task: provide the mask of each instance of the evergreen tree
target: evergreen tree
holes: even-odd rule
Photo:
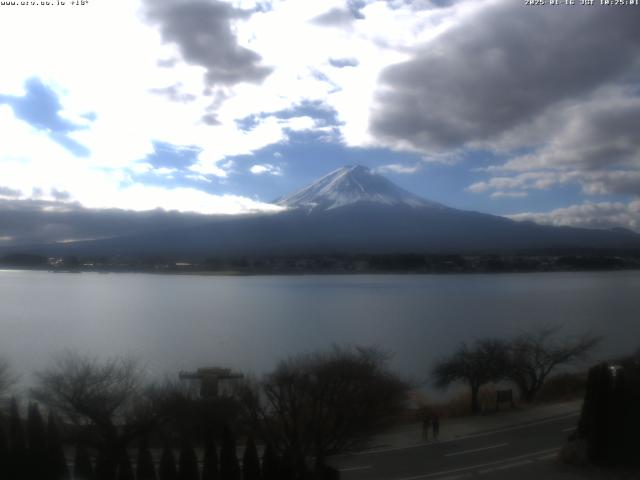
[[[19,479],[24,477],[28,465],[27,448],[21,419],[20,417],[18,403],[14,397],[11,402],[9,425],[9,441],[10,449],[9,472],[8,478],[12,478]]]
[[[219,472],[217,448],[213,435],[208,434],[205,443],[205,450],[203,463],[202,480],[219,480],[220,477]]]
[[[155,465],[150,450],[148,449],[148,445],[146,437],[142,437],[139,442],[137,462],[136,475],[137,480],[157,480]]]
[[[278,471],[279,475],[278,476],[279,480],[295,480],[295,472],[294,457],[289,452],[285,452],[280,459]]]
[[[243,457],[243,465],[242,469],[243,473],[243,480],[260,480],[260,465],[256,446],[252,436],[248,437]]]
[[[117,480],[135,480],[134,477],[133,471],[128,453],[127,453],[125,449],[122,453],[118,466],[118,471]]]
[[[9,448],[6,437],[1,425],[0,426],[0,478],[4,478],[9,475],[9,463],[10,455]]]
[[[95,471],[95,475],[97,480],[116,480],[117,466],[116,460],[109,450],[102,448],[99,452],[97,457]]]
[[[183,440],[179,457],[179,480],[199,480],[198,460],[192,444],[186,437]]]
[[[178,480],[178,474],[174,457],[173,452],[168,443],[166,443],[163,450],[160,463],[159,476],[159,480]]]
[[[241,480],[241,472],[236,452],[236,447],[235,438],[231,430],[227,425],[223,430],[222,443],[220,454],[220,475],[222,480]]]
[[[67,480],[69,477],[69,471],[64,451],[63,445],[58,428],[56,420],[52,412],[50,412],[48,416],[46,437],[48,464],[50,472],[47,477],[53,480]]]
[[[263,453],[262,462],[262,476],[263,480],[279,480],[279,471],[278,467],[279,461],[274,449],[271,444],[267,444],[265,449]]]
[[[75,480],[95,480],[93,468],[89,454],[85,448],[80,444],[76,446],[73,474]]]
[[[46,432],[44,423],[37,404],[31,403],[28,408],[27,427],[29,467],[25,477],[35,480],[44,480],[51,477],[47,446]]]

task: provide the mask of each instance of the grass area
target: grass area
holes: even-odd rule
[[[414,407],[406,411],[397,419],[397,423],[413,423],[421,420],[425,416],[429,417],[435,415],[441,418],[452,418],[463,417],[471,415],[470,402],[470,393],[465,389],[443,401],[435,401],[423,392],[414,392],[411,399]],[[568,401],[582,398],[585,392],[587,373],[586,371],[560,373],[549,377],[540,391],[533,405]],[[496,397],[497,391],[512,387],[489,384],[482,388],[479,395],[483,413],[492,413],[496,411]],[[517,389],[513,388],[516,408],[525,408],[529,405],[519,401]],[[510,409],[508,404],[500,404],[500,408],[506,410]]]

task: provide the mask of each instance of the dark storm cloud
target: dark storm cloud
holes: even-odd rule
[[[511,128],[528,124],[548,109],[571,102],[578,102],[600,87],[614,82],[631,73],[640,51],[640,31],[637,12],[609,7],[590,7],[524,8],[521,2],[505,1],[488,5],[427,45],[409,61],[388,67],[380,76],[381,87],[370,125],[372,133],[388,144],[409,146],[417,150],[428,151],[459,148],[474,142],[484,143],[493,141]]]
[[[201,224],[211,220],[211,216],[157,210],[138,212],[114,209],[101,210],[87,209],[75,204],[58,201],[30,200],[14,200],[0,199],[0,238],[10,238],[0,243],[0,246],[12,245],[25,245],[39,243],[46,243],[71,239],[91,239],[104,238],[186,227]]]
[[[231,85],[242,82],[260,82],[271,73],[271,69],[260,64],[261,58],[257,53],[239,45],[230,25],[232,20],[248,16],[247,12],[235,9],[227,3],[215,0],[146,0],[146,11],[148,19],[159,26],[162,37],[165,42],[174,43],[178,46],[183,59],[188,63],[206,67],[206,80],[208,85]]]

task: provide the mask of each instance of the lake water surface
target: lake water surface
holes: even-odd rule
[[[278,360],[289,354],[325,348],[333,344],[377,344],[395,353],[393,367],[418,379],[425,378],[434,359],[451,352],[461,342],[484,336],[509,336],[536,325],[552,322],[563,325],[568,334],[590,331],[604,336],[599,357],[628,352],[640,347],[640,272],[430,275],[212,276],[129,274],[71,274],[30,271],[0,271],[0,355],[7,358],[28,383],[29,373],[47,366],[53,353],[70,348],[97,355],[132,354],[145,362],[151,372],[161,374],[216,364],[254,373],[267,372]]]

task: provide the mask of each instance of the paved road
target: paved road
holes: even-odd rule
[[[334,458],[332,463],[341,470],[341,480],[432,480],[445,479],[450,480],[467,477],[502,478],[540,478],[540,469],[552,460],[571,432],[575,428],[578,418],[578,414],[569,414],[561,417],[546,419],[524,425],[510,427],[490,432],[482,433],[443,442],[430,442],[409,447],[393,448],[383,448]],[[538,472],[533,477],[528,473]]]

